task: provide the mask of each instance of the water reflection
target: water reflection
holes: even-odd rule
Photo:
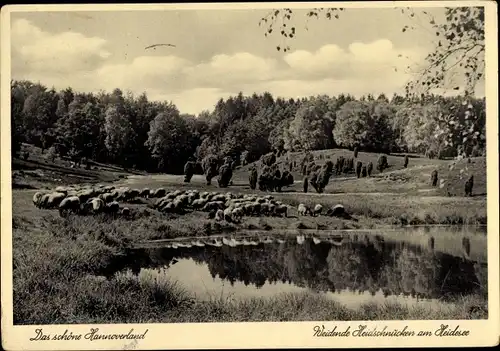
[[[163,273],[179,281],[190,290],[198,295],[219,294],[224,290],[238,296],[266,296],[288,291],[310,290],[335,295],[348,305],[356,300],[362,302],[371,297],[376,301],[393,296],[403,296],[422,299],[438,299],[446,301],[456,296],[487,292],[487,264],[471,261],[467,255],[458,256],[436,250],[434,239],[427,239],[421,244],[387,240],[379,236],[359,235],[341,243],[306,237],[299,242],[294,238],[266,244],[230,246],[196,246],[173,249],[165,248],[134,250],[126,265],[137,273],[142,268],[164,268]],[[455,238],[458,246],[463,246],[461,238]],[[468,250],[470,253],[470,241],[468,241]]]

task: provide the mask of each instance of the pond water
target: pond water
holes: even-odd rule
[[[160,244],[156,247],[131,250],[127,263],[114,270],[131,269],[136,275],[142,270],[149,270],[160,277],[167,277],[177,281],[200,300],[223,296],[229,298],[270,297],[285,292],[311,291],[323,294],[353,308],[367,302],[382,303],[386,301],[396,301],[406,304],[435,304],[439,301],[446,302],[458,296],[479,293],[487,294],[486,234],[480,230],[454,230],[447,228],[440,227],[402,230],[379,234],[369,233],[348,233],[340,237],[326,234],[295,236],[269,234],[267,239],[238,236],[214,237],[176,241],[184,247],[176,245],[172,242]]]

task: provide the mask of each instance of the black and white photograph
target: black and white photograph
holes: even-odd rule
[[[50,349],[81,347],[86,344],[57,344],[57,340],[72,340],[75,328],[99,326],[86,347],[140,348],[153,345],[153,327],[140,327],[155,325],[155,341],[168,348],[161,325],[175,325],[176,330],[195,323],[221,328],[252,322],[307,322],[296,340],[319,339],[323,346],[335,347],[336,338],[317,338],[349,329],[350,336],[367,336],[363,342],[393,342],[403,335],[422,345],[449,335],[449,343],[498,343],[498,204],[498,94],[496,2],[362,2],[237,4],[123,5],[9,6],[2,8],[2,306],[2,324],[25,328],[19,345],[2,326],[5,349],[41,349],[50,344]],[[105,329],[114,325],[126,326],[120,332],[136,338],[133,345],[106,343]],[[481,321],[493,327],[492,333],[469,326],[468,321]],[[435,321],[427,335],[412,322]],[[65,337],[54,338],[50,328],[60,325]],[[181,334],[193,342],[195,330]]]

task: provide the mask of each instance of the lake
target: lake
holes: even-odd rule
[[[138,249],[131,249],[126,261],[116,265],[109,275],[119,270],[131,270],[136,274],[153,274],[160,279],[167,278],[175,280],[200,300],[223,297],[231,299],[254,297],[269,297],[285,292],[313,291],[335,299],[348,307],[354,308],[367,302],[397,301],[404,304],[432,304],[449,301],[459,296],[481,293],[487,294],[487,280],[486,233],[484,229],[472,228],[424,227],[392,230],[328,232],[324,231],[313,234],[303,233],[269,233],[265,236],[248,233],[236,235],[217,236],[157,241]]]

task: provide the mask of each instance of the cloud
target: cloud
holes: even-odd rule
[[[417,62],[422,60],[424,53],[416,48],[412,50],[404,49],[396,49],[390,40],[386,39],[381,39],[370,43],[354,42],[349,45],[347,50],[343,49],[336,45],[332,44],[324,45],[315,52],[311,52],[300,50],[285,55],[284,60],[292,70],[297,73],[296,78],[302,77],[308,79],[315,77],[339,79],[351,78],[356,79],[361,77],[368,78],[386,77],[390,79],[393,76],[400,75],[393,73],[401,72],[412,62]]]
[[[166,94],[159,91],[155,91],[147,95],[150,100],[163,101],[173,101],[181,113],[197,114],[203,110],[212,110],[219,99],[224,98],[225,99],[233,95],[234,96],[238,92],[231,92],[216,88],[197,88],[185,90],[177,93]]]
[[[127,89],[134,90],[140,87],[151,90],[163,88],[168,91],[171,90],[177,90],[183,86],[183,70],[191,65],[190,61],[174,56],[138,56],[131,63],[105,65],[96,70],[99,78],[99,82],[103,88],[108,90],[118,87],[125,90]]]
[[[91,37],[75,32],[51,33],[44,31],[25,20],[16,20],[12,26],[13,61],[12,71],[14,79],[30,79],[61,89],[70,86],[79,91],[95,92],[101,89],[109,91],[117,87],[138,94],[145,91],[151,100],[169,100],[176,104],[181,112],[196,113],[204,109],[212,109],[218,99],[242,92],[246,94],[269,91],[275,95],[294,98],[313,95],[349,93],[354,95],[402,92],[402,88],[410,76],[404,72],[404,68],[413,62],[421,62],[425,55],[418,47],[402,49],[394,46],[389,39],[380,39],[370,42],[353,42],[345,47],[330,43],[322,46],[315,51],[297,50],[280,56],[266,57],[243,51],[217,54],[202,63],[194,57],[187,58],[174,55],[161,56],[153,53],[149,56],[144,56],[142,51],[137,51],[138,56],[133,57],[134,52],[129,52],[129,61],[118,61],[118,56],[113,59],[107,42],[104,38]]]
[[[87,37],[80,33],[70,31],[56,34],[45,32],[24,19],[20,19],[13,22],[12,29],[12,47],[15,55],[17,55],[18,70],[25,70],[30,72],[39,71],[58,73],[73,73],[77,71],[90,70],[94,69],[104,62],[112,54],[105,49],[106,42],[104,39],[96,37]]]

